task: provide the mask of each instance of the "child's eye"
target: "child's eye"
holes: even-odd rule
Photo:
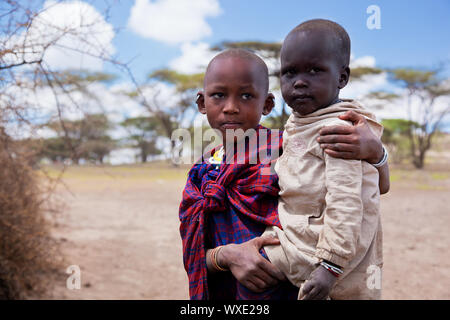
[[[311,74],[316,74],[321,71],[319,68],[311,68],[309,72]]]
[[[289,77],[294,75],[295,74],[295,70],[291,69],[287,69],[283,71],[283,75],[287,76]]]
[[[218,99],[223,98],[224,96],[224,94],[220,92],[215,92],[217,93],[213,93],[212,92],[211,97]]]
[[[252,95],[248,93],[244,93],[243,95],[242,93],[242,97],[244,100],[248,100],[252,98]]]

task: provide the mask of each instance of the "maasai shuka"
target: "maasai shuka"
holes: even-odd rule
[[[180,230],[183,247],[183,262],[189,278],[189,290],[191,299],[209,299],[211,295],[208,289],[207,269],[205,255],[207,249],[231,243],[242,243],[261,235],[267,225],[274,225],[280,227],[277,211],[279,189],[277,176],[273,174],[263,174],[274,162],[258,159],[257,164],[250,164],[248,160],[255,155],[251,153],[272,155],[276,151],[281,155],[282,137],[282,132],[277,133],[277,139],[271,139],[270,130],[258,125],[256,135],[260,135],[261,129],[267,130],[267,141],[259,142],[256,150],[249,150],[245,147],[245,162],[228,163],[225,159],[219,167],[214,164],[208,163],[206,155],[202,158],[202,162],[194,165],[189,172],[179,212],[179,216],[181,223]],[[240,292],[235,292],[235,298],[239,299]],[[217,288],[226,292],[226,288]]]

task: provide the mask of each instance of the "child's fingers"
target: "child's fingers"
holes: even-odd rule
[[[328,149],[336,151],[345,152],[354,152],[355,146],[351,144],[343,143],[339,143],[329,144],[323,143],[319,146],[323,149]]]
[[[330,156],[334,158],[345,159],[355,159],[355,153],[351,152],[346,152],[336,151],[328,149],[325,149],[324,152],[326,153]]]
[[[306,294],[303,290],[303,296],[302,300],[315,300],[317,295],[319,292],[319,291],[316,287],[312,285],[308,292]]]
[[[328,294],[326,290],[322,290],[324,291],[320,291],[315,298],[317,300],[325,300],[327,298]]]
[[[364,117],[364,116],[361,115],[351,110],[349,111],[348,111],[344,114],[339,116],[340,119],[350,121],[354,123],[357,122],[362,122],[366,121]]]
[[[334,125],[330,126],[326,126],[320,129],[319,134],[320,132],[321,137],[329,135],[348,135],[353,133],[354,131],[353,127],[345,125]]]
[[[261,257],[262,260],[261,261],[258,265],[262,271],[266,273],[269,276],[280,281],[282,281],[286,280],[286,278],[282,272],[274,265],[267,260]]]
[[[258,287],[254,282],[250,280],[245,280],[247,281],[243,281],[243,283],[242,283],[245,287],[254,292],[259,292],[263,291],[259,288]]]
[[[268,286],[265,281],[259,278],[255,275],[248,280],[253,284],[256,289],[256,291],[254,290],[256,292],[261,292],[268,288]]]
[[[339,143],[346,144],[354,145],[354,144],[358,143],[357,137],[352,133],[353,134],[334,134],[322,135],[316,139],[317,142],[321,144],[335,144]]]
[[[280,242],[277,238],[267,235],[259,237],[258,237],[254,239],[255,245],[257,246],[258,250],[262,247],[266,245],[276,245],[280,244]]]
[[[313,288],[312,282],[308,281],[303,285],[302,289],[302,293],[304,294],[308,294]]]
[[[261,270],[261,271],[254,274],[252,278],[252,281],[262,290],[266,290],[267,288],[275,286],[278,282],[278,280],[267,273]]]

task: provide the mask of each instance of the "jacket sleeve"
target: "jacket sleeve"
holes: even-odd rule
[[[320,259],[327,260],[344,268],[348,265],[355,255],[360,234],[363,216],[363,206],[361,197],[362,177],[362,163],[358,160],[347,160],[334,158],[324,153],[325,166],[326,202],[324,210],[324,225],[317,244],[315,255]]]

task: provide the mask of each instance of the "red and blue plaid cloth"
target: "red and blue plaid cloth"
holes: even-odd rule
[[[257,164],[249,164],[250,154],[256,151],[246,149],[244,163],[235,163],[229,164],[225,161],[219,166],[204,161],[193,166],[189,172],[179,212],[179,216],[181,223],[180,229],[183,245],[183,262],[189,278],[189,290],[191,299],[265,299],[292,298],[296,299],[299,290],[289,283],[282,283],[278,286],[260,294],[251,292],[239,283],[229,271],[212,275],[208,279],[205,255],[207,249],[231,243],[242,243],[261,235],[267,225],[276,225],[280,227],[277,211],[279,189],[278,184],[278,177],[274,174],[262,174],[262,170],[268,170],[272,162],[259,160]],[[256,135],[263,129],[268,130],[267,143],[258,144],[258,153],[271,155],[273,150],[277,150],[281,155],[282,137],[281,131],[273,146],[269,130],[259,125]]]

